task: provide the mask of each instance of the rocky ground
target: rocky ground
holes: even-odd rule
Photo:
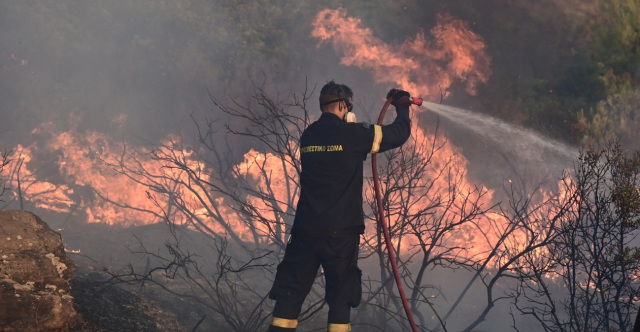
[[[151,248],[160,248],[166,239],[167,233],[164,225],[153,225],[136,228],[121,229],[100,225],[79,225],[75,227],[68,227],[60,231],[65,241],[69,257],[76,263],[76,276],[71,282],[71,291],[76,309],[83,317],[83,325],[78,327],[77,331],[177,331],[224,331],[222,326],[206,316],[207,312],[195,301],[163,291],[155,287],[115,283],[104,269],[109,268],[113,274],[121,272],[131,264],[138,269],[144,265],[144,256],[133,254],[139,246],[138,239]],[[72,252],[79,249],[80,253]]]
[[[108,280],[106,274],[95,272],[80,271],[71,284],[72,288],[71,292],[74,298],[75,308],[83,317],[83,322],[75,331],[95,331],[99,332],[108,331],[187,331],[187,329],[174,312],[166,308],[164,304],[153,298],[155,294],[147,294],[130,286],[107,285],[106,281]]]
[[[148,282],[144,285],[115,282],[111,274],[125,274],[133,267],[137,273],[141,273],[149,263],[147,256],[139,254],[142,243],[155,252],[167,242],[168,233],[163,225],[151,225],[134,228],[119,228],[102,225],[73,224],[62,225],[50,222],[54,218],[42,218],[26,211],[0,210],[0,305],[0,327],[0,331],[22,332],[29,331],[158,331],[224,331],[224,324],[215,321],[202,305],[189,297],[175,295]],[[188,286],[176,279],[170,286],[177,294],[189,294]],[[187,242],[198,243],[190,232],[186,232]]]

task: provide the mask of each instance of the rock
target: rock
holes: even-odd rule
[[[73,308],[73,298],[70,294],[70,281],[75,277],[75,266],[65,253],[60,234],[50,229],[48,225],[37,216],[27,211],[0,210],[0,331],[66,331],[71,329],[81,321],[81,317]]]

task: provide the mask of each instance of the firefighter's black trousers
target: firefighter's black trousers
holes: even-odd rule
[[[273,316],[286,319],[297,320],[305,299],[312,287],[319,267],[323,267],[326,284],[325,298],[329,308],[328,323],[339,324],[345,324],[350,323],[350,309],[360,303],[362,290],[361,285],[361,271],[357,265],[360,234],[346,233],[320,237],[314,236],[294,234],[286,248],[283,261],[278,265],[275,281],[269,297],[276,300]]]

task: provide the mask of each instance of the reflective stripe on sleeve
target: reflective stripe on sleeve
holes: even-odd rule
[[[347,332],[351,331],[351,327],[350,324],[338,324],[330,323],[328,326],[328,332]]]
[[[382,127],[379,125],[374,125],[374,138],[372,146],[370,153],[377,153],[380,149],[380,144],[382,140],[383,136],[382,131]]]
[[[296,319],[288,319],[276,317],[273,317],[272,320],[271,325],[277,327],[294,329],[296,328],[298,324],[298,320]]]

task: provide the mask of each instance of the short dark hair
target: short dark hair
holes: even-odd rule
[[[345,100],[353,98],[353,93],[351,89],[347,85],[335,83],[333,80],[324,85],[321,90],[319,100],[321,110],[324,105],[328,102],[339,99],[343,99]]]

